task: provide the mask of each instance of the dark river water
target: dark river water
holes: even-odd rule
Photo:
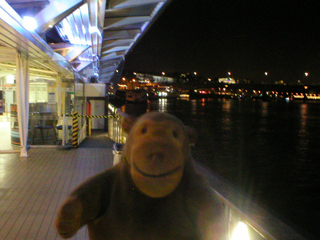
[[[171,113],[179,118],[186,124],[195,128],[198,134],[198,140],[193,150],[194,158],[209,168],[215,173],[239,189],[262,206],[271,209],[275,215],[303,233],[308,233],[320,239],[320,234],[317,229],[320,224],[320,102],[267,102],[250,100],[244,101],[237,100],[209,99],[183,100],[162,99],[149,102],[148,109]],[[128,105],[126,112],[130,112]]]

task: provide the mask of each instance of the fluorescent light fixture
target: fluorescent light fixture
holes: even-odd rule
[[[77,42],[74,36],[70,25],[68,20],[67,19],[63,19],[61,23],[62,25],[63,30],[66,36],[71,44],[75,44]]]
[[[31,17],[26,16],[24,17],[23,18],[23,25],[26,29],[30,31],[34,31],[38,26],[38,25],[35,19]]]

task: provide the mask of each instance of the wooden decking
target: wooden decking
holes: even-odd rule
[[[82,148],[67,150],[62,150],[46,148],[32,148],[28,150],[29,158],[19,158],[19,154],[14,153],[8,154],[0,154],[0,240],[21,240],[25,239],[30,240],[51,240],[60,239],[54,226],[54,222],[59,206],[73,189],[87,178],[112,166],[113,156],[111,148]],[[87,234],[87,230],[83,227],[73,239],[88,239]]]

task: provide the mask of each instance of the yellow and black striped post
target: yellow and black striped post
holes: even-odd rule
[[[78,113],[76,110],[73,114],[73,134],[72,132],[73,139],[72,144],[73,142],[73,147],[76,148],[78,147]]]
[[[91,118],[87,118],[88,120],[88,135],[91,136],[91,126],[92,128]]]

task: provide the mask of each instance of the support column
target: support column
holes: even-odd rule
[[[20,151],[20,157],[28,157],[27,149],[27,145],[29,116],[29,71],[28,56],[24,54],[17,50],[16,57],[16,80],[17,102],[17,114],[19,127],[20,139],[21,148]]]
[[[62,115],[62,80],[60,72],[57,76],[56,84],[57,88],[56,90],[57,96],[57,113],[59,117],[59,119]]]

